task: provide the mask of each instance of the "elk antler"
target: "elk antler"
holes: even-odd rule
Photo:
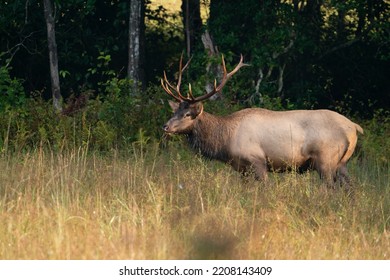
[[[214,86],[213,90],[201,96],[195,98],[192,93],[191,84],[189,84],[189,88],[188,92],[187,97],[183,96],[180,91],[181,82],[182,78],[182,73],[188,66],[191,60],[191,59],[186,63],[184,67],[182,67],[182,63],[183,55],[181,55],[179,66],[179,74],[178,81],[176,87],[171,84],[168,80],[164,70],[164,79],[161,79],[161,84],[164,90],[178,101],[181,102],[185,101],[189,103],[194,103],[205,100],[209,98],[221,90],[229,79],[243,66],[248,66],[248,64],[243,63],[243,57],[241,54],[239,63],[236,66],[231,72],[227,73],[226,67],[223,55],[222,56],[223,77],[219,85],[217,87],[217,82],[218,81],[214,80]],[[176,92],[177,96],[172,92],[172,90]]]

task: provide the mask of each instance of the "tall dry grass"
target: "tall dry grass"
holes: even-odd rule
[[[354,199],[349,198],[342,190],[331,190],[321,186],[317,174],[271,174],[270,184],[266,186],[256,181],[244,181],[230,168],[218,163],[205,161],[191,153],[171,147],[164,151],[151,144],[145,148],[134,146],[131,152],[114,151],[105,155],[88,151],[87,147],[66,152],[56,153],[42,149],[16,155],[4,155],[0,157],[0,259],[390,259],[390,198],[389,167],[370,161],[352,161],[350,169],[356,185]]]

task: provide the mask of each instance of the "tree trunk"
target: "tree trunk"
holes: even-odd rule
[[[194,47],[198,41],[200,41],[201,32],[202,26],[202,22],[200,14],[200,0],[182,0],[181,11],[182,9],[184,30],[185,36],[187,55],[189,58],[193,51]]]
[[[44,12],[47,29],[48,46],[49,54],[50,72],[53,103],[54,109],[58,112],[62,112],[62,98],[60,90],[59,73],[58,68],[58,64],[57,47],[55,35],[55,19],[53,13],[53,8],[51,0],[44,0]]]
[[[137,91],[139,85],[144,86],[143,54],[144,40],[144,0],[130,0],[129,17],[129,42],[128,51],[129,55],[128,60],[128,78],[134,81],[134,90]]]
[[[215,46],[211,36],[208,30],[207,30],[202,34],[201,38],[203,45],[206,50],[209,57],[210,62],[207,65],[206,69],[207,75],[207,76],[212,77],[214,77],[212,79],[207,81],[205,87],[205,91],[208,92],[212,91],[214,88],[214,80],[220,81],[222,79],[223,73],[223,69],[221,65],[222,64],[216,64],[211,62],[217,60],[213,58],[221,59],[219,57],[219,51],[217,47],[218,46]],[[211,97],[210,100],[214,100],[218,98],[222,97],[222,89],[221,91]]]

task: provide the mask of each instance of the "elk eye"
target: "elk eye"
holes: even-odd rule
[[[191,117],[191,113],[189,112],[187,112],[184,117]]]

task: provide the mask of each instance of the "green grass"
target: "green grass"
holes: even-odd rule
[[[0,156],[0,259],[390,259],[390,200],[389,165],[374,160],[354,158],[350,164],[351,175],[356,183],[354,199],[349,198],[343,190],[330,190],[322,186],[316,173],[298,175],[294,173],[271,174],[269,186],[253,180],[243,181],[238,174],[225,165],[212,161],[206,161],[184,148],[172,146],[162,150],[152,143],[142,148],[136,145],[128,152],[114,150],[104,155],[84,148],[58,153],[38,148],[32,152]]]

